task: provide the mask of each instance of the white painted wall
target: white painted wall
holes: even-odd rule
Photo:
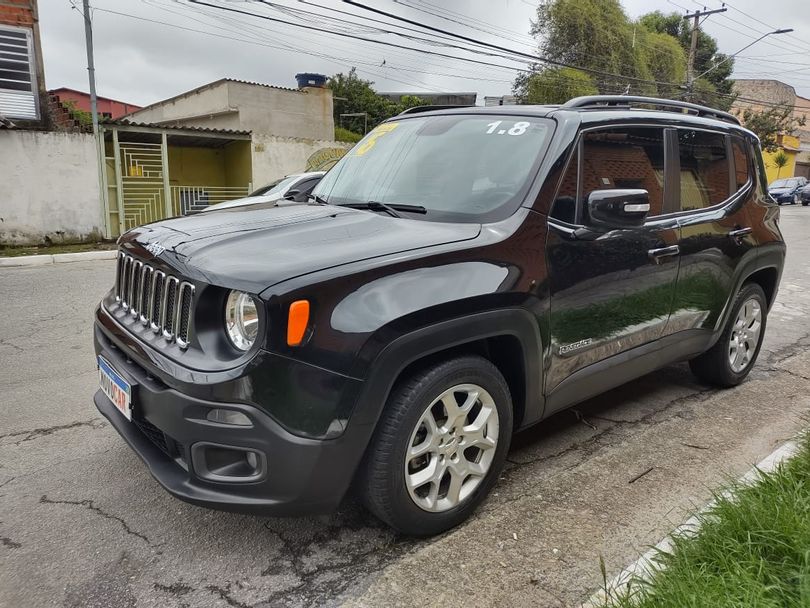
[[[104,220],[98,180],[98,164],[94,139],[90,134],[9,130],[0,130],[0,174],[2,181],[0,188],[0,244],[40,244],[50,241],[54,243],[96,240],[103,235]]]
[[[311,155],[326,148],[350,148],[352,144],[333,141],[278,137],[253,133],[252,138],[252,171],[254,187],[258,187],[284,176],[305,171],[307,161]]]

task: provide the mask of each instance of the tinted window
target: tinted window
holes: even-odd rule
[[[736,189],[739,190],[747,183],[749,178],[750,162],[748,156],[748,149],[743,138],[732,137],[732,148],[734,159]]]
[[[477,221],[525,194],[540,153],[544,150],[550,130],[550,121],[531,117],[487,115],[438,115],[406,118],[379,125],[357,144],[328,172],[315,189],[316,193],[335,205],[377,202],[422,205],[427,209],[426,219],[466,221]],[[416,215],[408,215],[412,219],[421,219]]]
[[[576,219],[578,172],[578,147],[570,159],[552,207],[551,217],[570,223],[575,223]]]
[[[583,135],[583,156],[582,185],[583,201],[587,201],[590,193],[595,190],[614,189],[644,189],[649,193],[650,216],[662,214],[664,193],[664,140],[663,129],[648,127],[634,127],[588,132]]]
[[[692,210],[705,208],[720,203],[729,197],[730,172],[724,135],[704,131],[679,129],[678,133],[680,156],[680,194],[682,210]]]

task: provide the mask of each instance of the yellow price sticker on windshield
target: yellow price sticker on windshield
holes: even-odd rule
[[[357,156],[363,156],[374,147],[378,139],[384,135],[392,131],[398,127],[399,123],[393,122],[395,123],[387,123],[380,125],[371,131],[367,139],[355,148],[354,155]]]

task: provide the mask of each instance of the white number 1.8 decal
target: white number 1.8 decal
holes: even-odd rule
[[[498,128],[503,121],[496,121],[486,125],[490,128],[485,132],[488,134],[496,134],[500,135],[505,134],[516,136],[524,134],[530,126],[530,122],[516,122],[512,127],[507,130]]]

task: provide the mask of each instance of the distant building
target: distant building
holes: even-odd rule
[[[738,96],[732,107],[732,111],[742,112],[745,108],[752,108],[760,111],[771,107],[775,104],[793,105],[796,118],[806,117],[807,124],[798,128],[792,133],[780,134],[779,141],[781,149],[789,158],[789,164],[779,171],[772,161],[773,154],[765,153],[764,156],[769,182],[775,180],[778,172],[779,177],[798,176],[810,177],[810,99],[797,95],[794,87],[786,83],[772,79],[739,79],[734,81],[734,91]]]
[[[318,140],[334,140],[334,130],[332,91],[324,86],[303,86],[299,88],[288,88],[227,78],[223,78],[165,100],[149,105],[126,116],[127,120],[155,125],[186,126],[219,129],[244,130],[267,135]]]
[[[39,28],[38,8],[36,0],[1,0],[0,5],[0,117],[16,123],[21,121],[26,126],[47,126],[47,98]]]
[[[91,102],[89,93],[65,87],[63,87],[47,91],[51,98],[56,103],[73,105],[77,109],[86,112],[91,112]],[[141,109],[141,106],[104,97],[97,97],[97,110],[100,118],[117,119],[127,114]]]
[[[513,95],[506,95],[502,96],[486,96],[484,99],[484,106],[496,106],[513,105],[517,105],[517,98]]]
[[[472,106],[476,105],[477,93],[473,92],[448,92],[436,93],[414,92],[378,92],[379,95],[395,103],[399,103],[403,97],[410,96],[418,97],[424,100],[429,105]]]

